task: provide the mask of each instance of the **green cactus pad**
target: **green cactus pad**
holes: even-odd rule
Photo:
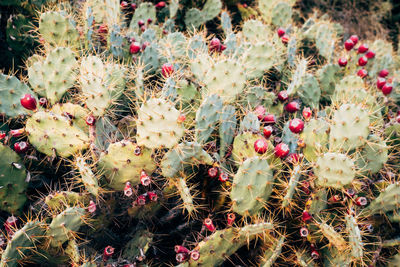
[[[304,104],[312,108],[318,108],[321,95],[321,90],[317,79],[311,74],[307,73],[303,79],[303,80],[300,86],[297,91],[297,93],[300,97]]]
[[[234,212],[243,215],[255,215],[262,209],[269,198],[272,191],[274,179],[273,173],[269,166],[268,160],[255,157],[246,160],[241,164],[233,179],[232,188],[230,195],[231,200],[232,199],[233,203],[232,207]]]
[[[398,183],[394,183],[396,184],[391,184],[384,189],[379,195],[378,197],[373,200],[367,208],[365,208],[363,212],[367,213],[368,214],[375,214],[387,212],[391,211],[396,210],[399,208],[400,189],[400,184]]]
[[[43,226],[40,222],[36,221],[32,221],[25,224],[22,228],[15,232],[11,239],[8,243],[6,248],[2,253],[0,266],[14,267],[21,266],[20,263],[27,257],[29,253],[35,246],[44,236],[44,231]]]
[[[118,1],[112,0],[89,0],[87,1],[86,2],[86,8],[92,10],[93,18],[94,16],[94,21],[99,24],[104,23],[108,25],[110,25],[116,23],[121,22],[121,15],[120,4]]]
[[[184,133],[184,127],[178,120],[180,113],[173,105],[173,104],[161,98],[152,98],[143,103],[141,107],[138,111],[137,128],[137,136],[136,138],[139,145],[143,145],[149,148],[156,148],[163,147],[170,148],[177,144]]]
[[[306,123],[303,131],[300,136],[303,140],[306,146],[303,150],[303,153],[306,159],[311,162],[315,160],[317,156],[321,153],[326,152],[328,143],[328,133],[330,126],[325,120],[321,119],[312,119]]]
[[[88,164],[86,162],[84,158],[80,157],[79,157],[77,158],[76,159],[76,166],[80,175],[80,179],[78,180],[83,183],[85,187],[88,192],[95,196],[99,196],[100,191],[101,189],[99,186],[97,177],[94,174],[92,170]]]
[[[136,259],[141,259],[146,253],[150,247],[153,240],[154,236],[152,233],[145,229],[140,229],[135,231],[134,235],[133,235],[125,246],[122,253],[122,257],[127,260],[134,261],[138,260]]]
[[[190,259],[189,261],[181,265],[182,267],[203,266],[220,266],[226,259],[228,257],[235,253],[238,249],[257,237],[257,235],[261,235],[264,233],[273,229],[273,225],[270,223],[265,222],[257,224],[249,225],[242,228],[229,228],[222,230],[218,230],[197,245],[195,249],[200,252],[200,258],[196,261]]]
[[[362,240],[361,232],[358,226],[356,219],[351,215],[347,214],[345,218],[346,218],[346,228],[349,234],[349,245],[351,248],[351,253],[352,257],[358,259],[363,257],[363,245],[364,247]]]
[[[296,165],[290,173],[290,177],[286,194],[285,195],[282,202],[282,207],[288,207],[292,201],[297,185],[301,176],[301,167],[300,165]]]
[[[152,74],[156,72],[156,71],[160,69],[161,64],[160,59],[161,61],[160,49],[159,45],[156,43],[151,43],[149,46],[148,45],[142,54],[141,53],[140,60],[144,66],[144,69],[146,73]]]
[[[246,80],[245,73],[242,66],[238,62],[231,59],[226,60],[222,60],[213,65],[209,70],[205,76],[204,82],[206,86],[203,93],[207,96],[214,94],[218,94],[222,98],[224,102],[230,102],[234,100],[238,94],[241,94],[244,88]]]
[[[316,165],[314,168],[314,172],[317,177],[317,181],[316,181],[319,186],[330,187],[338,188],[339,189],[346,185],[350,184],[353,180],[355,176],[354,162],[348,157],[344,154],[336,153],[326,153],[317,158]]]
[[[203,13],[206,20],[207,21],[211,20],[218,16],[221,11],[222,5],[222,4],[221,0],[207,0],[203,7],[202,12]]]
[[[280,237],[274,242],[273,246],[265,251],[261,262],[260,263],[260,267],[272,267],[280,255],[282,250],[282,248],[285,243],[285,236],[283,235]]]
[[[187,142],[183,142],[177,146],[166,153],[161,162],[162,175],[166,177],[174,177],[179,171],[183,171],[185,165],[189,164],[203,164],[212,165],[213,161],[211,157],[207,152],[203,150],[201,145],[197,143]]]
[[[369,135],[367,142],[364,146],[358,159],[356,163],[359,169],[363,172],[374,174],[379,172],[388,159],[388,148],[385,141],[379,137],[375,135]]]
[[[196,57],[193,61],[191,61],[190,67],[193,74],[196,78],[202,81],[205,80],[206,74],[213,64],[213,60],[212,59],[208,53],[198,53]]]
[[[49,243],[51,247],[61,247],[63,243],[73,238],[73,234],[78,231],[81,226],[85,223],[85,211],[83,208],[75,207],[71,207],[66,209],[55,217],[54,217],[47,230],[47,235],[49,238]]]
[[[185,208],[189,215],[192,214],[195,209],[193,201],[193,197],[187,184],[185,179],[183,178],[178,178],[175,183],[174,183],[179,194],[181,201],[182,199],[183,207]]]
[[[275,63],[275,57],[278,57],[277,52],[272,44],[267,42],[268,43],[258,43],[250,46],[245,52],[242,58],[242,64],[246,71],[246,75],[248,79],[256,78],[261,77],[264,73],[266,71],[273,67]]]
[[[347,243],[342,234],[337,232],[333,227],[334,226],[329,225],[326,223],[318,223],[318,226],[323,236],[328,240],[331,245],[335,246],[338,250],[344,252],[347,248]]]
[[[69,47],[74,48],[78,48],[79,44],[79,34],[76,28],[76,24],[71,18],[65,17],[63,13],[55,11],[50,11],[41,14],[39,21],[39,31],[41,35],[47,43],[54,47],[61,46]]]
[[[358,106],[353,104],[343,104],[335,111],[333,115],[331,128],[330,133],[330,138],[329,142],[331,148],[347,150],[356,148],[364,144],[369,134],[369,124],[370,122],[368,114],[365,110]]]
[[[60,191],[62,192],[57,192],[46,196],[45,200],[44,200],[46,204],[50,209],[54,210],[58,210],[63,209],[69,206],[75,206],[79,204],[85,204],[89,201],[87,195],[71,191]]]
[[[225,154],[228,148],[231,144],[233,140],[235,135],[237,122],[235,113],[236,113],[235,107],[230,105],[227,105],[223,107],[220,118],[219,134],[220,140],[220,155],[222,158]]]
[[[202,11],[196,8],[191,8],[186,12],[184,20],[186,27],[190,30],[194,28],[195,29],[197,28],[206,21],[204,15]]]
[[[225,36],[227,36],[232,33],[232,23],[231,18],[228,12],[224,11],[221,14],[221,25],[223,30],[225,34]]]
[[[108,179],[110,187],[116,190],[123,190],[127,181],[133,186],[140,184],[140,175],[142,170],[143,170],[150,175],[156,167],[155,163],[151,155],[151,150],[146,148],[140,147],[140,155],[135,155],[135,149],[139,147],[131,141],[121,141],[116,143],[110,144],[106,152],[101,153],[98,164],[100,169]]]
[[[80,106],[81,105],[73,104],[68,102],[66,103],[58,103],[52,106],[51,110],[49,111],[58,115],[63,116],[65,117],[67,114],[72,116],[72,119],[73,125],[79,128],[85,132],[88,132],[88,126],[86,123],[86,118],[88,114],[88,110]]]
[[[73,154],[75,154],[85,149],[89,146],[89,138],[86,132],[75,126],[69,119],[64,116],[48,112],[40,111],[35,113],[32,117],[27,120],[25,129],[28,135],[30,143],[39,151],[50,156],[53,156],[54,152],[61,157],[68,157]]]
[[[211,134],[214,130],[220,118],[223,105],[221,97],[215,94],[207,97],[202,103],[196,113],[196,138],[199,143],[206,143]]]
[[[243,24],[243,28],[242,32],[247,41],[252,43],[263,42],[268,42],[270,37],[274,36],[273,35],[272,29],[271,29],[260,21],[258,20],[248,20]]]
[[[298,62],[297,67],[292,75],[292,80],[289,85],[287,91],[288,94],[290,95],[294,95],[303,84],[303,82],[307,75],[307,69],[308,61],[305,59],[303,59]]]
[[[77,66],[77,62],[74,54],[71,49],[62,47],[60,47],[53,50],[49,53],[44,61],[38,61],[28,68],[29,82],[35,92],[42,96],[46,97],[51,104],[58,102],[68,89],[74,85],[76,78],[74,70]]]
[[[138,23],[139,19],[145,22],[149,19],[153,20],[151,21],[156,21],[156,8],[154,4],[150,2],[142,2],[135,11],[131,21],[130,23],[129,30],[135,30],[139,28]]]
[[[20,98],[26,94],[30,94],[34,97],[34,93],[30,90],[28,86],[23,83],[19,81],[19,79],[14,76],[8,76],[0,73],[0,114],[4,114],[10,117],[16,117],[21,115],[25,115],[29,112],[20,104]]]
[[[330,23],[322,23],[318,28],[315,38],[315,43],[320,55],[326,59],[329,62],[332,58],[335,47],[335,42],[336,36],[335,32]]]
[[[0,210],[6,211],[14,214],[18,213],[25,203],[27,199],[25,192],[29,184],[25,181],[27,177],[27,173],[23,162],[21,158],[10,148],[0,143]]]
[[[82,59],[80,71],[80,83],[87,108],[92,111],[93,115],[98,116],[102,116],[107,110],[109,108],[116,104],[117,100],[121,95],[125,87],[125,81],[124,77],[125,73],[125,69],[117,64],[110,63],[104,64],[100,58],[96,56],[90,56]]]
[[[280,2],[279,2],[273,7],[271,15],[271,23],[277,27],[285,27],[289,25],[291,21],[292,15],[292,8],[290,4],[284,1]]]
[[[317,74],[320,84],[321,92],[323,96],[328,97],[326,96],[331,96],[335,90],[335,87],[337,83],[339,83],[341,75],[340,72],[340,66],[336,64],[328,64],[323,66],[320,70],[318,70]]]
[[[351,259],[353,259],[346,253],[340,252],[339,250],[334,247],[330,247],[329,249],[328,247],[322,250],[323,252],[324,260],[323,262],[324,266],[329,267],[339,267],[337,266],[345,267],[349,267],[351,263]]]

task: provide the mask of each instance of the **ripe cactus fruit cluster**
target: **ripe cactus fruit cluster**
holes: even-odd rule
[[[261,0],[251,6],[237,5],[244,19],[242,26],[232,21],[228,11],[221,12],[222,1],[208,0],[202,6],[184,5],[178,1],[151,3],[88,0],[80,7],[56,5],[39,13],[37,31],[41,40],[41,50],[26,61],[27,77],[0,74],[0,208],[5,231],[0,240],[7,240],[6,248],[0,249],[2,266],[16,266],[24,263],[84,266],[148,266],[152,265],[221,266],[229,259],[233,264],[266,266],[281,265],[320,266],[379,266],[386,261],[396,262],[398,255],[396,240],[399,204],[398,165],[400,127],[398,86],[400,57],[394,54],[392,46],[383,40],[362,40],[354,35],[348,38],[342,27],[325,16],[308,18],[303,25],[295,19],[294,0]],[[222,30],[216,36],[205,30],[207,21],[220,21]]]

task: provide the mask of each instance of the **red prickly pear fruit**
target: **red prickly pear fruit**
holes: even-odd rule
[[[185,262],[188,258],[188,254],[186,253],[179,253],[177,254],[176,255],[176,259],[178,263],[181,263]]]
[[[146,199],[145,195],[140,195],[136,200],[136,205],[140,206],[144,206],[146,203]]]
[[[165,35],[169,34],[168,33],[168,30],[164,29],[163,29],[162,33]]]
[[[289,153],[289,147],[288,145],[284,143],[282,143],[278,144],[275,148],[275,156],[280,157],[278,158],[282,158],[286,157]]]
[[[144,21],[142,20],[140,20],[137,22],[139,27],[141,27],[145,25]]]
[[[311,215],[308,211],[304,210],[302,214],[302,218],[303,222],[308,223],[311,219],[312,221],[312,217]]]
[[[103,256],[103,260],[106,261],[114,254],[114,250],[115,250],[112,246],[108,246],[104,249]]]
[[[204,224],[209,231],[214,232],[216,229],[213,223],[213,222],[210,218],[206,218],[204,221]]]
[[[289,112],[289,113],[293,113],[297,112],[300,108],[300,106],[298,102],[294,101],[291,102],[290,102],[285,106],[285,110]]]
[[[358,49],[358,53],[363,54],[361,53],[366,53],[368,50],[369,49],[367,44],[364,44],[360,45]]]
[[[309,231],[306,227],[302,227],[300,230],[300,233],[301,237],[307,237],[309,235]]]
[[[358,63],[359,66],[365,66],[368,62],[368,58],[365,56],[363,56],[359,58]]]
[[[378,76],[384,78],[389,74],[389,71],[387,69],[383,69],[379,72]]]
[[[221,42],[219,38],[214,37],[210,42],[209,46],[209,50],[212,52],[220,52],[221,50]]]
[[[133,190],[130,182],[128,182],[130,181],[126,182],[124,189],[124,195],[128,197],[132,196],[133,192]]]
[[[155,6],[157,8],[164,8],[166,5],[167,4],[163,1],[158,2]]]
[[[120,3],[122,9],[124,9],[128,7],[129,5],[126,1],[122,1],[121,4]]]
[[[345,41],[344,45],[346,50],[349,51],[352,49],[353,49],[354,45],[355,45],[353,41],[350,39],[349,39]]]
[[[309,107],[305,107],[302,112],[302,114],[305,120],[308,121],[310,120],[312,115],[312,111]]]
[[[164,65],[163,63],[162,70],[162,76],[166,78],[170,77],[174,72],[174,66],[172,64],[166,63]]]
[[[99,26],[98,33],[101,34],[107,34],[108,32],[108,25],[106,24],[102,24]]]
[[[4,226],[8,234],[11,235],[13,234],[17,227],[18,218],[14,216],[9,216],[5,222],[4,221]]]
[[[179,123],[183,123],[186,119],[186,116],[184,114],[180,114],[182,115],[179,115],[177,120]]]
[[[284,34],[281,38],[281,40],[283,44],[287,44],[289,41],[289,36],[286,34]]]
[[[134,11],[135,9],[136,11],[137,5],[136,3],[132,3],[131,5],[131,9]]]
[[[219,177],[219,181],[224,182],[228,181],[229,177],[229,175],[225,172],[221,171]]]
[[[373,51],[369,50],[365,55],[368,59],[373,59],[375,56],[376,55]]]
[[[174,249],[175,251],[175,253],[184,253],[188,254],[190,253],[189,249],[186,248],[186,247],[178,245],[175,245]]]
[[[339,58],[338,62],[339,66],[344,67],[346,66],[348,62],[346,58]]]
[[[147,193],[147,195],[150,201],[155,202],[156,202],[158,198],[157,194],[153,191],[151,191]]]
[[[249,7],[248,6],[245,2],[242,6],[245,8]]]
[[[400,115],[397,115],[396,120],[397,123],[400,123]],[[0,135],[0,139],[1,141],[1,137]]]
[[[18,137],[22,135],[25,131],[24,128],[20,128],[22,129],[10,130],[10,135],[13,137]]]
[[[210,168],[209,168],[207,172],[208,172],[208,176],[212,178],[213,178],[217,177],[218,173],[218,168],[214,167]]]
[[[272,135],[273,129],[271,126],[265,126],[263,130],[263,134],[266,139],[267,139]]]
[[[280,91],[277,96],[280,101],[283,102],[287,100],[288,100],[289,97],[286,90],[282,90],[284,91]]]
[[[354,43],[355,46],[358,42],[359,40],[359,39],[357,35],[352,35],[352,37],[351,35],[349,39]]]
[[[149,186],[151,183],[151,179],[144,170],[142,170],[140,176],[140,180],[142,185],[145,186]]]
[[[140,52],[141,48],[140,44],[137,42],[132,42],[130,45],[129,52],[130,50],[130,54],[136,54]]]
[[[266,111],[265,107],[264,107],[260,105],[256,107],[254,111],[255,111],[255,113],[257,116],[259,120],[262,120],[266,112]]]
[[[148,18],[147,21],[148,24],[150,24],[154,21],[150,18]]]
[[[390,83],[386,83],[382,88],[382,92],[384,95],[388,95],[392,92],[393,88],[393,87]]]
[[[364,197],[357,197],[355,201],[356,205],[359,206],[366,206],[368,203],[367,199]]]
[[[146,30],[146,26],[144,25],[140,27],[140,30],[143,32],[147,31]]]
[[[6,135],[6,133],[2,131],[0,131],[0,140],[4,139]]]
[[[195,261],[199,260],[200,256],[200,255],[199,251],[195,250],[193,250],[190,252],[190,256],[191,260]]]
[[[276,119],[275,115],[271,114],[268,114],[263,117],[263,122],[267,124],[274,124],[276,123]]]
[[[220,48],[220,52],[224,52],[222,51],[226,50],[227,46],[225,44],[221,44]]]
[[[227,216],[227,224],[228,226],[232,226],[234,222],[236,217],[234,213],[228,213]]]
[[[268,144],[266,140],[262,138],[258,139],[254,142],[254,148],[256,152],[260,154],[264,154],[267,150],[268,146]]]
[[[93,213],[92,214],[96,211],[97,208],[95,203],[91,200],[90,200],[88,208],[89,213]]]
[[[21,105],[26,109],[31,110],[36,110],[37,105],[36,100],[31,94],[25,94],[20,100]]]
[[[378,77],[376,85],[377,85],[377,88],[381,90],[386,83],[386,79],[381,77]]]
[[[277,31],[277,33],[280,38],[285,35],[286,32],[285,29],[281,28],[278,28]]]
[[[360,69],[357,73],[358,76],[362,78],[365,78],[368,74],[367,70],[363,69]]]
[[[27,151],[29,147],[27,143],[24,141],[20,141],[22,142],[18,142],[14,144],[14,150],[18,153],[23,153]]]
[[[96,118],[92,115],[88,115],[90,116],[86,117],[85,121],[87,125],[92,126],[94,126],[96,121]]]
[[[314,249],[311,253],[311,257],[315,260],[319,259],[320,257],[319,252],[315,250]]]
[[[289,128],[292,132],[297,134],[303,131],[304,127],[304,122],[300,119],[296,118],[292,120],[289,123]]]
[[[43,107],[46,107],[48,103],[47,99],[43,97],[39,99],[39,105]]]

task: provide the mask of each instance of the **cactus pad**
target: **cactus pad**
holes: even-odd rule
[[[163,147],[170,148],[177,144],[184,133],[184,127],[178,120],[180,113],[173,105],[173,104],[163,99],[152,98],[145,102],[138,111],[137,128],[137,141],[139,145],[143,145],[149,148],[154,148]]]
[[[340,188],[351,183],[355,177],[354,162],[348,157],[344,154],[336,153],[325,153],[317,159],[316,164],[314,168],[314,172],[317,177],[317,184],[321,186],[328,187]]]

